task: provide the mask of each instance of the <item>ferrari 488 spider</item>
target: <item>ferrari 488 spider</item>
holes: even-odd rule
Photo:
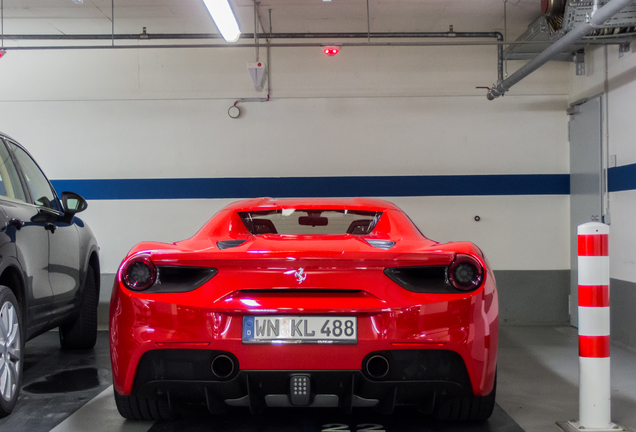
[[[440,419],[481,420],[489,418],[495,401],[498,324],[498,304],[494,276],[481,250],[469,241],[443,244],[427,239],[399,208],[388,202],[369,199],[262,199],[240,201],[223,208],[192,238],[172,244],[145,242],[134,247],[121,263],[114,286],[110,309],[110,340],[115,396],[120,415],[130,419],[167,419],[189,404],[202,404],[215,414],[229,407],[246,407],[256,413],[267,407],[338,407],[348,413],[356,407],[371,407],[388,414],[398,405],[411,405]]]

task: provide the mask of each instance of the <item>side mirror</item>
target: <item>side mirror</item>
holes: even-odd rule
[[[87,201],[83,197],[78,194],[71,192],[66,191],[62,193],[62,202],[64,213],[72,215],[83,211],[87,209],[88,205]]]

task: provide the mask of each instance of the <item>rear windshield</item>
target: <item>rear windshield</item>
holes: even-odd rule
[[[249,231],[253,234],[314,235],[340,235],[344,234],[365,235],[371,232],[382,214],[381,212],[349,210],[311,209],[281,209],[283,210],[239,212],[239,214]]]

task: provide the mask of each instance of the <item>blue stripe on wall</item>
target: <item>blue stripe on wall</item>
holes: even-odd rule
[[[632,190],[636,190],[636,164],[621,166],[608,169],[608,188],[610,192],[615,192],[619,191]]]
[[[53,180],[52,184],[59,193],[66,190],[78,193],[90,200],[161,199],[179,199],[250,198],[266,196],[279,198],[292,197],[354,197],[442,196],[509,195],[554,195],[569,194],[569,174],[536,174],[534,175],[479,175],[433,176],[313,177],[255,178],[190,178],[168,179],[127,179]]]

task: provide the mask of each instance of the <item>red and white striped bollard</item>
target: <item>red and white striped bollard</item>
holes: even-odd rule
[[[578,246],[578,298],[579,368],[579,422],[572,421],[565,424],[558,423],[564,430],[593,431],[615,431],[624,429],[611,422],[610,344],[609,263],[609,226],[598,222],[591,222],[577,226]]]
[[[608,251],[609,235],[609,226],[595,221],[577,226],[578,244],[578,297],[579,329],[579,362],[580,366],[579,379],[579,425],[587,430],[591,428],[613,428],[611,420],[610,367],[610,319],[609,296],[609,255]]]

